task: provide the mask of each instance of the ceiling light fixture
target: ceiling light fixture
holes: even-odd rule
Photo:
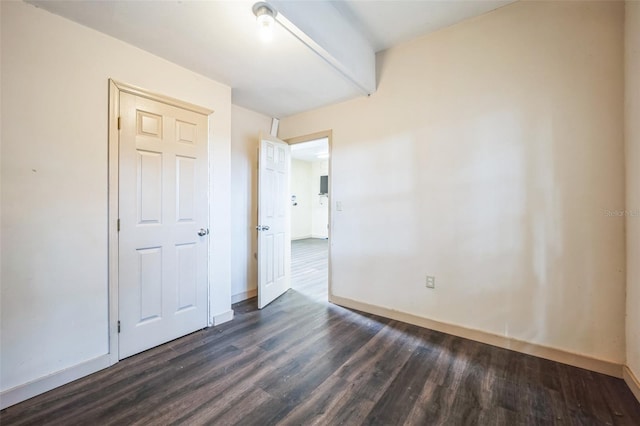
[[[272,41],[275,24],[275,19],[277,12],[272,6],[264,2],[258,2],[253,5],[252,9],[258,25],[258,32],[260,39],[264,42]]]
[[[343,20],[336,8],[328,1],[284,1],[272,0],[278,5],[280,11],[270,4],[264,1],[259,1],[252,6],[252,10],[257,19],[259,36],[264,42],[272,41],[275,23],[288,32],[356,87],[364,94],[369,95],[375,91],[375,54],[366,41],[348,22]],[[350,34],[348,43],[342,42],[342,37],[321,37],[323,41],[322,45],[304,31],[317,32],[317,22],[326,21],[336,17],[336,23],[343,22],[337,27],[342,29],[340,34]],[[316,19],[311,13],[319,7],[321,19]],[[305,3],[314,4],[314,8],[303,11]],[[355,59],[346,61],[344,55],[350,57],[355,55]],[[306,30],[289,20],[289,16]],[[335,55],[344,59],[339,60]]]

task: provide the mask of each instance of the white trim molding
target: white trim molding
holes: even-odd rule
[[[634,374],[629,367],[625,365],[623,368],[623,378],[625,382],[628,386],[638,401],[640,402],[640,381]]]
[[[346,298],[330,295],[329,302],[348,308],[358,310],[368,313],[434,330],[498,347],[550,360],[619,378],[623,378],[623,365],[615,362],[593,358],[586,355],[574,353],[555,348],[545,346],[487,332],[432,320],[407,313],[361,302]]]
[[[120,92],[124,92],[130,94],[166,104],[197,113],[208,116],[214,113],[214,111],[208,108],[203,107],[161,94],[149,91],[145,89],[111,79],[109,79],[110,83]]]
[[[119,361],[118,318],[119,308],[118,303],[118,275],[119,265],[118,261],[119,253],[118,235],[119,187],[119,119],[120,89],[115,81],[109,79],[109,91],[108,144],[108,270],[108,286],[109,356],[111,366]]]
[[[0,393],[0,409],[4,409],[10,406],[26,400],[43,393],[76,380],[106,368],[111,365],[109,353],[98,357],[34,380],[7,390]]]
[[[250,290],[233,295],[232,295],[231,299],[231,303],[233,304],[252,298],[257,296],[257,288]]]
[[[213,322],[213,326],[216,326],[227,322],[232,320],[234,316],[234,312],[233,310],[229,310],[222,313],[213,316],[212,320]]]

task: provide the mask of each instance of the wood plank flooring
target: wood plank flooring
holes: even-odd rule
[[[640,406],[622,380],[328,304],[326,300],[326,240],[302,240],[293,243],[293,288],[263,310],[257,310],[255,298],[234,305],[235,317],[231,322],[194,333],[124,360],[109,368],[4,410],[0,414],[1,425],[197,425],[202,424],[225,425],[529,425],[640,425]]]
[[[319,302],[326,302],[328,298],[328,240],[324,239],[309,238],[302,240],[292,241],[292,288],[296,291]]]

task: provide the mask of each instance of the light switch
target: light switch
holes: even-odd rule
[[[336,204],[336,210],[338,211],[342,211],[342,203],[341,201],[337,201]]]

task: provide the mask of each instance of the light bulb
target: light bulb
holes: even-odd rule
[[[258,34],[260,39],[264,42],[268,42],[272,41],[275,21],[272,15],[268,13],[264,13],[257,16]]]
[[[264,42],[272,41],[275,24],[275,19],[277,12],[274,8],[267,3],[263,2],[258,2],[253,5],[252,10],[256,18],[258,29],[258,37]]]

